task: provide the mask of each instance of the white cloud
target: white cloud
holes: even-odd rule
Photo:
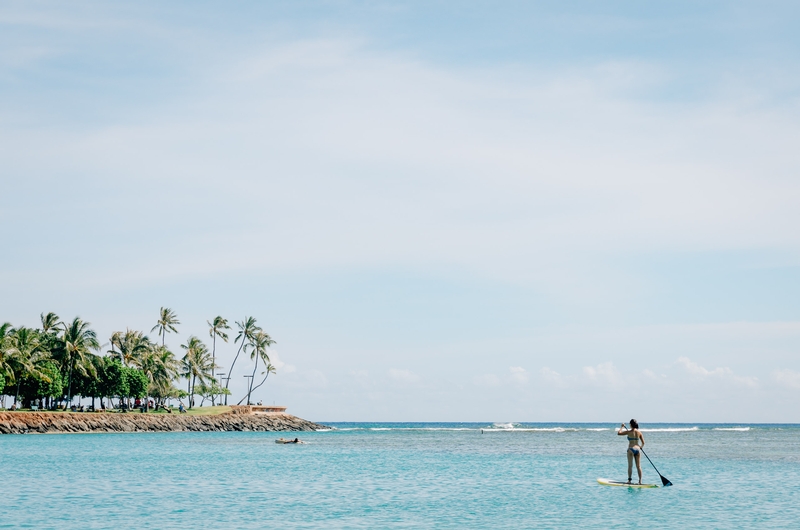
[[[270,349],[268,352],[271,364],[276,368],[276,375],[280,373],[292,373],[296,371],[296,366],[288,364],[281,360],[279,353],[275,349]]]
[[[525,368],[521,367],[513,367],[513,366],[509,368],[510,376],[513,381],[517,383],[524,384],[528,383],[530,376],[529,372]]]
[[[391,368],[388,373],[390,378],[398,382],[407,384],[412,383],[416,383],[420,381],[420,376],[411,371],[407,369],[401,369]]]
[[[758,379],[755,377],[744,377],[735,375],[731,369],[727,367],[720,367],[710,370],[702,366],[686,357],[680,357],[675,363],[682,367],[687,374],[698,380],[715,379],[723,381],[729,381],[739,385],[754,388],[758,386]]]
[[[561,374],[547,367],[543,367],[540,371],[540,376],[545,382],[550,384],[554,386],[561,387],[565,386],[565,382]]]
[[[605,362],[594,367],[588,366],[584,367],[582,371],[585,378],[592,382],[613,388],[622,388],[625,384],[624,379],[619,371],[612,362]]]
[[[783,386],[791,388],[800,388],[800,372],[796,372],[792,370],[788,369],[784,369],[780,370],[775,370],[773,373],[773,377],[777,383]]]

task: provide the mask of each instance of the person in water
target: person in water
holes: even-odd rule
[[[632,481],[632,466],[634,459],[636,464],[638,474],[639,484],[642,484],[642,470],[640,462],[640,454],[645,442],[642,433],[639,429],[638,422],[634,419],[630,419],[630,429],[623,423],[617,433],[620,436],[626,436],[629,444],[627,451],[628,471],[628,484]]]

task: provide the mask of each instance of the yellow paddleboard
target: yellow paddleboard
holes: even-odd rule
[[[616,481],[603,478],[598,478],[597,481],[599,484],[609,486],[618,486],[632,488],[656,488],[661,487],[656,484],[643,484],[631,483],[620,481]]]

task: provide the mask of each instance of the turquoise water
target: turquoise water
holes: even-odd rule
[[[276,445],[276,433],[164,433],[1,436],[0,443],[4,486],[0,508],[0,528],[316,528],[550,528],[558,526],[596,528],[636,524],[642,527],[800,527],[800,425],[644,425],[647,452],[674,487],[644,490],[599,486],[595,478],[626,478],[625,441],[607,424],[542,424],[493,426],[489,424],[334,424],[336,431],[300,434],[308,445]],[[646,482],[660,482],[652,467],[643,461]]]

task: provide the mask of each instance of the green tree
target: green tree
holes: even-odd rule
[[[135,365],[137,360],[153,347],[153,344],[148,337],[143,334],[143,332],[128,329],[123,333],[118,331],[113,334],[110,340],[111,345],[111,349],[108,353],[118,357],[124,365],[128,366]]]
[[[159,397],[163,400],[172,386],[172,381],[177,377],[178,371],[178,363],[173,353],[163,346],[157,346],[152,348],[140,359],[137,367],[141,369],[148,378],[149,384],[147,394],[155,397]],[[149,405],[147,409],[149,412]]]
[[[263,360],[265,364],[271,366],[268,351],[269,347],[275,343],[267,333],[261,329],[253,334],[250,341],[251,351],[251,358],[254,362],[254,367],[252,375],[249,379],[249,384],[247,398],[247,404],[251,405],[251,395],[258,366],[259,360]]]
[[[169,308],[161,307],[160,311],[160,315],[156,325],[150,330],[152,332],[157,330],[162,339],[162,347],[165,347],[165,338],[167,333],[173,332],[177,333],[177,329],[176,326],[180,324],[174,311]]]
[[[31,402],[36,399],[40,399],[44,400],[49,398],[53,399],[62,396],[64,391],[64,381],[59,367],[54,361],[49,359],[42,362],[38,367],[37,371],[22,378],[19,392],[23,399],[23,402],[30,406]]]
[[[190,336],[186,344],[180,346],[187,351],[181,361],[181,370],[180,375],[187,378],[189,401],[190,408],[194,406],[194,401],[195,387],[198,380],[203,384],[208,380],[213,380],[213,362],[206,345],[195,336]]]
[[[123,367],[128,388],[128,396],[134,398],[146,398],[150,384],[150,381],[147,375],[140,369]]]
[[[103,377],[101,381],[101,396],[116,397],[121,400],[127,398],[131,395],[128,382],[127,371],[134,369],[125,368],[118,358],[110,357],[104,357],[104,364]],[[103,403],[101,398],[101,406],[105,408]]]
[[[42,325],[41,330],[42,334],[46,335],[49,334],[56,335],[61,324],[60,319],[54,312],[50,312],[46,314],[42,313],[40,316],[41,323]]]
[[[91,359],[92,355],[90,350],[98,350],[100,347],[94,331],[90,329],[90,323],[75,317],[71,323],[65,324],[62,338],[64,345],[62,366],[67,372],[67,403],[72,402],[72,379],[73,371],[85,376],[94,372],[94,365]]]
[[[11,343],[11,334],[13,331],[13,326],[7,322],[0,325],[0,376],[3,376],[4,387],[6,382],[13,383],[14,379],[14,363],[15,351]],[[5,395],[1,393],[3,402],[3,409],[5,406]]]
[[[20,384],[25,377],[39,375],[37,364],[46,358],[40,349],[39,333],[31,328],[21,327],[16,329],[11,333],[10,338],[11,345],[14,353],[11,359],[11,363],[14,369],[14,380],[17,386],[14,401],[16,404],[19,398]]]
[[[213,321],[207,321],[209,328],[209,334],[212,338],[212,378],[217,367],[215,358],[216,338],[220,337],[223,341],[227,343],[229,338],[225,330],[231,329],[227,320],[220,316],[216,316]],[[211,395],[212,406],[215,405],[215,394]]]
[[[212,400],[215,396],[224,395],[230,395],[230,391],[219,385],[217,381],[213,380],[210,384],[199,384],[196,389],[196,393],[202,397],[201,407],[206,399]]]
[[[106,357],[91,355],[89,359],[94,369],[85,374],[77,374],[74,378],[74,386],[73,391],[79,396],[92,398],[91,407],[95,411],[95,398],[102,398],[104,386],[103,382],[106,376],[105,372],[106,368]]]
[[[254,334],[261,329],[256,323],[256,319],[253,317],[247,317],[241,322],[236,321],[236,324],[239,329],[235,342],[236,343],[240,342],[240,345],[236,355],[231,365],[226,381],[225,388],[228,389],[232,375],[234,366],[242,350],[251,340]],[[227,405],[227,393],[225,399],[225,405]]]

